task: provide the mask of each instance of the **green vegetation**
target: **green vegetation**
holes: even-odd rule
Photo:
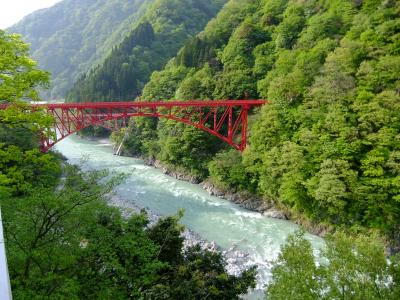
[[[9,107],[4,110],[0,110],[0,194],[1,198],[12,195],[20,195],[32,188],[33,184],[38,186],[47,185],[60,174],[50,155],[43,155],[37,150],[39,145],[39,132],[46,129],[50,125],[52,120],[40,111],[33,112],[21,99],[38,99],[38,94],[34,88],[47,86],[49,74],[38,69],[35,62],[28,57],[29,46],[22,42],[18,35],[9,35],[0,29],[0,105],[8,103]]]
[[[6,31],[22,34],[25,41],[31,43],[31,53],[34,59],[39,60],[40,67],[52,73],[51,89],[43,92],[46,99],[64,98],[66,93],[77,79],[95,65],[103,61],[115,45],[120,43],[124,38],[135,26],[147,7],[156,1],[154,0],[96,0],[86,1],[64,0],[52,7],[34,12]]]
[[[140,95],[144,86],[149,80],[151,73],[162,68],[169,59],[173,57],[186,40],[201,31],[205,25],[217,12],[226,0],[195,0],[157,0],[147,8],[136,27],[124,40],[118,47],[114,47],[111,53],[104,62],[80,78],[68,94],[67,100],[71,102],[88,102],[119,101],[133,99]]]
[[[29,49],[27,45],[23,43],[17,35],[7,35],[4,31],[0,31],[0,46],[2,52],[0,58],[0,101],[6,101],[13,102],[19,99],[24,98],[37,99],[38,97],[37,91],[33,88],[47,85],[48,77],[48,73],[38,70],[35,62],[28,57],[28,53]]]
[[[163,99],[219,99],[262,98],[272,101],[255,114],[250,125],[251,134],[248,148],[241,157],[206,133],[196,132],[191,128],[166,121],[135,119],[131,125],[132,134],[125,146],[125,152],[156,158],[166,165],[194,174],[202,179],[209,178],[217,186],[238,191],[247,190],[316,222],[355,228],[376,228],[395,241],[399,240],[400,225],[399,192],[399,149],[400,80],[399,23],[400,5],[398,1],[356,1],[344,0],[303,2],[283,0],[232,1],[228,2],[220,12],[197,37],[191,39],[167,65],[163,71],[154,72],[149,83],[144,87],[142,98],[146,100]]]
[[[107,196],[117,184],[123,180],[123,176],[112,176],[105,171],[83,172],[77,167],[67,165],[55,153],[43,154],[38,151],[39,131],[44,133],[51,120],[41,111],[32,112],[22,99],[33,99],[36,94],[34,88],[47,82],[48,74],[37,69],[34,62],[27,57],[28,47],[16,35],[8,35],[0,30],[0,52],[1,104],[7,104],[8,108],[0,111],[0,204],[2,208],[8,264],[13,294],[15,299],[169,299],[239,299],[239,295],[246,293],[249,287],[255,287],[255,268],[250,268],[239,276],[228,275],[225,270],[225,263],[220,253],[212,252],[195,247],[184,249],[181,235],[184,228],[178,223],[183,214],[161,219],[155,224],[150,225],[145,211],[124,219],[118,209],[107,205]],[[9,90],[13,97],[8,97]]]
[[[304,237],[304,232],[298,232],[288,238],[287,244],[282,248],[282,252],[273,269],[273,282],[267,287],[266,298],[272,300],[313,299],[398,299],[400,295],[400,255],[393,256],[389,262],[385,256],[383,243],[376,237],[359,236],[354,238],[338,233],[328,238],[326,247],[317,263],[314,257],[311,245]]]
[[[115,297],[119,299],[140,299],[147,297],[154,299],[175,299],[181,297],[188,299],[196,299],[205,298],[207,294],[215,299],[238,299],[238,295],[245,293],[250,286],[254,286],[255,269],[250,269],[237,277],[226,274],[222,257],[219,253],[209,252],[196,247],[183,250],[183,238],[180,237],[183,227],[178,224],[179,217],[168,217],[149,227],[146,213],[134,215],[127,219],[123,219],[118,209],[107,206],[104,195],[116,184],[112,181],[104,182],[103,172],[85,173],[68,166],[63,170],[65,178],[61,189],[44,188],[32,190],[24,196],[3,199],[1,204],[4,215],[4,224],[10,275],[14,299],[101,299]]]
[[[100,299],[114,297],[118,299],[141,299],[146,296],[155,299],[175,299],[181,297],[188,299],[205,298],[207,294],[215,299],[238,299],[238,295],[245,293],[249,287],[254,287],[255,269],[251,268],[237,277],[226,274],[222,254],[202,250],[198,247],[183,249],[182,226],[178,224],[179,217],[168,217],[149,227],[146,213],[134,215],[127,219],[123,219],[118,209],[107,206],[105,196],[118,182],[119,177],[105,181],[105,172],[83,173],[74,167],[63,166],[63,178],[60,183],[57,177],[53,177],[50,185],[36,186],[17,197],[1,197],[8,261],[14,299]]]

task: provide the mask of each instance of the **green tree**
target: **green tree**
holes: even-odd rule
[[[91,226],[93,219],[99,212],[106,209],[104,197],[117,182],[118,178],[109,179],[108,182],[103,180],[106,174],[103,172],[83,173],[74,167],[66,167],[63,171],[65,178],[56,191],[52,183],[42,187],[37,186],[21,197],[8,197],[2,198],[1,203],[3,210],[5,235],[7,242],[7,256],[9,263],[10,275],[13,291],[17,298],[32,298],[65,297],[70,294],[74,296],[79,289],[79,283],[76,279],[76,261],[81,250],[80,243],[85,236],[85,228]],[[103,185],[98,184],[101,179]]]
[[[210,180],[218,187],[224,189],[238,191],[252,191],[251,186],[252,182],[251,181],[250,174],[246,172],[245,167],[242,162],[242,156],[237,150],[231,149],[226,151],[218,153],[213,159],[213,160],[209,162],[208,167],[210,174]]]
[[[397,299],[399,295],[397,275],[399,271],[398,256],[392,257],[390,263],[385,255],[384,246],[377,236],[373,234],[369,236],[361,235],[354,237],[339,232],[332,236],[328,237],[326,247],[322,251],[317,263],[310,243],[304,237],[304,232],[298,232],[288,238],[287,244],[282,247],[282,251],[273,268],[273,278],[266,292],[268,299],[387,299]]]
[[[306,240],[304,238],[304,232],[300,231],[295,234],[288,237],[287,242],[282,248],[278,259],[272,271],[273,281],[268,285],[267,290],[268,299],[322,299],[320,298],[325,286],[319,279],[321,275],[316,264],[311,244]]]
[[[31,59],[28,55],[29,51],[29,46],[21,40],[21,36],[14,34],[8,34],[4,31],[0,29],[0,79],[1,83],[0,88],[0,102],[13,102],[22,99],[38,100],[38,93],[35,87],[47,87],[48,85],[49,74],[38,69],[36,62]]]
[[[38,100],[37,87],[46,86],[48,81],[48,73],[38,69],[35,62],[28,57],[29,48],[27,44],[23,43],[20,36],[6,33],[0,29],[0,104],[8,106],[0,111],[0,194],[5,195],[19,195],[25,193],[34,185],[45,186],[56,181],[59,174],[59,167],[51,155],[41,155],[38,150],[32,150],[39,147],[39,134],[52,124],[52,119],[44,114],[41,110],[32,111],[31,107],[22,100]]]
[[[50,154],[46,154],[44,155],[36,149],[24,151],[16,146],[11,146],[5,147],[0,144],[0,194],[5,195],[20,195],[29,193],[32,188],[47,187],[57,184],[61,171],[57,158]]]
[[[0,142],[6,145],[10,145],[16,143],[23,148],[28,149],[30,145],[38,142],[38,137],[34,135],[41,130],[47,128],[51,124],[52,120],[43,114],[40,110],[34,111],[21,100],[38,100],[38,87],[48,87],[49,73],[37,69],[37,63],[28,57],[29,49],[28,44],[24,43],[19,35],[13,34],[8,34],[2,30],[0,30],[0,100],[1,105],[8,105],[8,109],[0,109]]]
[[[158,299],[177,299],[182,298],[191,300],[212,298],[213,299],[240,299],[240,295],[246,294],[249,288],[255,288],[255,281],[256,269],[253,267],[245,271],[239,276],[235,277],[226,273],[224,263],[220,253],[216,253],[208,251],[201,250],[200,246],[194,246],[185,251],[182,264],[175,270],[175,275],[167,287],[163,284],[156,287],[152,296]]]

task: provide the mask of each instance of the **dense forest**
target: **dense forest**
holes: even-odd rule
[[[200,32],[211,18],[218,12],[225,0],[203,0],[199,1],[191,0],[156,0],[144,13],[137,26],[124,40],[119,46],[115,47],[102,64],[90,70],[89,74],[83,74],[68,94],[67,101],[72,102],[93,102],[110,101],[133,100],[140,94],[144,86],[149,80],[150,76],[153,71],[162,69],[166,62],[173,57],[186,40]]]
[[[41,68],[51,72],[51,88],[43,91],[43,96],[47,99],[52,100],[65,97],[66,93],[81,74],[86,72],[94,65],[102,61],[110,52],[113,46],[119,44],[134,27],[145,11],[156,0],[87,0],[83,1],[77,0],[64,0],[52,7],[34,12],[15,25],[6,30],[9,32],[22,34],[24,41],[31,44],[31,56],[38,61]]]
[[[400,70],[399,25],[400,5],[398,1],[286,1],[229,1],[217,17],[208,24],[203,32],[189,41],[162,71],[153,73],[150,82],[144,87],[142,99],[150,101],[156,99],[224,99],[263,98],[272,102],[254,115],[250,125],[251,134],[248,149],[241,155],[223,145],[208,135],[188,126],[149,119],[134,119],[130,127],[131,137],[125,144],[126,151],[138,155],[154,157],[170,167],[194,174],[202,179],[208,178],[218,187],[237,191],[246,190],[259,195],[293,214],[301,214],[316,222],[357,229],[362,227],[379,229],[394,241],[399,241],[400,224],[399,187],[399,158]]]

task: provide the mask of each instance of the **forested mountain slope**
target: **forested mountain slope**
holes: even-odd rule
[[[227,0],[156,0],[153,4],[148,6],[139,22],[138,26],[129,34],[119,46],[115,47],[105,61],[80,78],[68,94],[68,101],[74,102],[103,101],[116,101],[136,98],[141,92],[144,86],[148,81],[152,72],[161,69],[169,59],[173,57],[188,38],[192,37],[201,31],[207,23],[220,9]]]
[[[86,72],[89,68],[98,63],[110,52],[113,46],[119,44],[123,39],[134,27],[135,22],[141,17],[145,8],[156,0],[64,0],[49,8],[40,10],[31,14],[6,31],[22,34],[25,41],[31,43],[31,53],[34,59],[39,62],[40,67],[51,72],[52,76],[51,89],[44,95],[50,99],[64,97],[66,92],[83,72]]]
[[[264,98],[272,102],[255,115],[250,125],[251,134],[249,147],[243,155],[227,148],[208,135],[190,127],[169,122],[146,119],[135,119],[130,128],[132,134],[126,145],[126,150],[132,153],[155,157],[168,165],[204,178],[208,176],[218,187],[236,190],[248,190],[295,212],[299,212],[318,222],[355,227],[361,226],[377,228],[398,239],[400,220],[400,32],[400,2],[392,0],[379,1],[375,0],[356,1],[342,0],[325,1],[265,0],[231,0],[204,31],[185,45],[163,71],[154,73],[143,91],[143,99],[215,99]]]

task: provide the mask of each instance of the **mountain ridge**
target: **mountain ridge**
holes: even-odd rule
[[[45,99],[63,98],[66,92],[79,77],[83,73],[87,71],[93,66],[101,62],[111,50],[113,46],[120,43],[123,39],[134,27],[141,15],[148,5],[152,4],[156,0],[114,0],[110,1],[102,0],[79,1],[75,0],[64,0],[51,7],[35,11],[16,24],[7,29],[7,31],[22,34],[25,41],[31,43],[31,53],[34,59],[38,61],[40,67],[51,72],[52,76],[51,88],[49,92],[44,92],[43,95]]]
[[[141,90],[148,81],[152,72],[162,69],[169,59],[173,57],[186,40],[200,32],[211,18],[219,11],[225,0],[157,0],[149,6],[138,22],[139,23],[124,39],[121,44],[115,46],[111,52],[103,62],[80,77],[68,94],[67,101],[72,102],[111,101],[132,100],[141,94]]]

